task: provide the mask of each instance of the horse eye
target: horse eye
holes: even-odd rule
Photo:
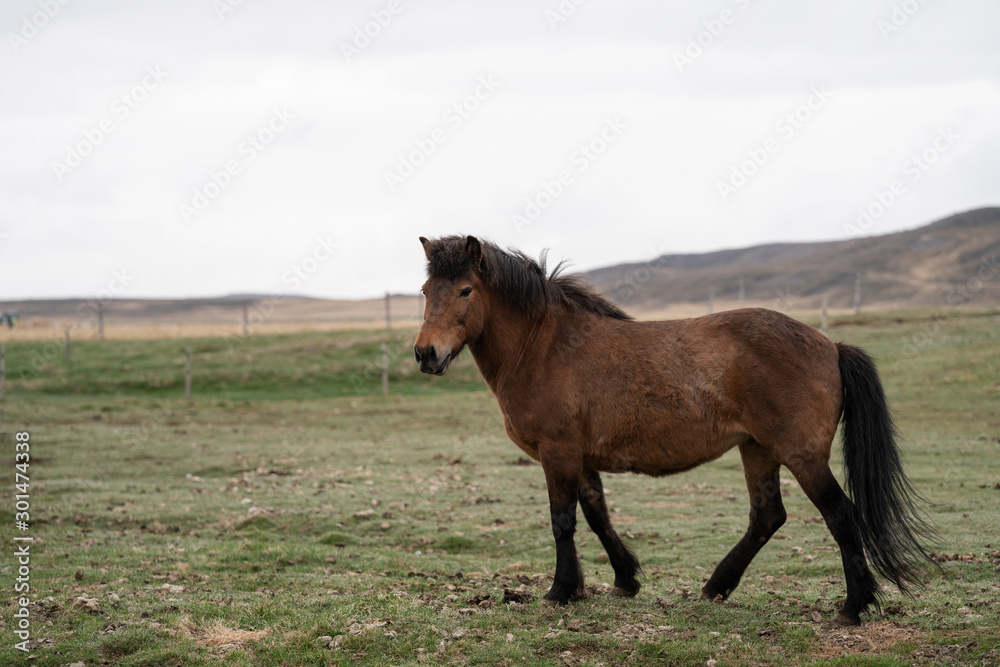
[[[465,287],[460,294],[460,296],[465,297],[469,296],[472,292],[472,288],[470,287]]]

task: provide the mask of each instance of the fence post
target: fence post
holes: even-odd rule
[[[2,344],[0,347],[0,401],[2,401],[4,397],[5,385],[5,374],[6,368],[5,359],[6,345]]]
[[[859,315],[861,311],[862,293],[862,273],[859,271],[856,275],[854,301],[854,314]]]
[[[828,296],[824,295],[822,298],[821,330],[822,334],[828,335]]]
[[[384,396],[388,396],[388,356],[386,344],[382,342],[381,347],[381,365],[382,393]]]
[[[185,350],[186,361],[185,368],[185,398],[189,403],[191,400],[191,351],[190,347],[186,347]]]
[[[70,337],[70,327],[67,326],[65,329],[65,361],[68,372],[71,367],[71,360]]]

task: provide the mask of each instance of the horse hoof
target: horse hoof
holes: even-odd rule
[[[569,603],[569,598],[564,599],[557,595],[554,595],[550,592],[542,597],[542,603],[552,606],[565,606]]]
[[[843,611],[839,611],[834,620],[835,623],[840,626],[860,626],[861,624],[860,617],[856,616],[851,616]]]
[[[710,601],[717,603],[721,603],[725,600],[727,596],[721,593],[715,593],[705,590],[703,590],[701,594],[700,599]]]
[[[613,587],[610,593],[613,596],[623,598],[629,598],[633,597],[638,594],[641,587],[637,585],[635,589],[627,589],[622,587],[616,586]]]

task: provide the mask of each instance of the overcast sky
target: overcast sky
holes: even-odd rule
[[[355,298],[418,290],[425,270],[418,235],[475,234],[535,254],[546,247],[581,270],[668,253],[703,251],[776,241],[841,239],[911,228],[960,210],[1000,203],[1000,4],[990,2],[729,0],[673,2],[590,0],[536,2],[187,0],[154,3],[134,0],[4,0],[0,13],[0,299],[91,296],[106,290],[121,298],[207,296],[252,292]]]

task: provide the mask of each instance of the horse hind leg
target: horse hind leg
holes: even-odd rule
[[[847,598],[835,620],[842,625],[860,625],[860,615],[870,605],[878,605],[881,589],[869,567],[862,547],[861,528],[864,524],[859,512],[854,504],[847,496],[837,481],[825,460],[819,461],[813,460],[810,464],[801,462],[789,466],[806,495],[819,510],[840,549],[847,587]]]
[[[702,597],[713,600],[717,598],[726,599],[737,586],[744,572],[754,557],[786,520],[786,513],[782,503],[779,482],[779,463],[769,451],[752,439],[748,439],[740,448],[751,505],[748,529],[742,538],[718,565],[702,591]]]
[[[604,497],[603,485],[599,473],[595,471],[584,471],[580,478],[579,491],[579,499],[581,507],[590,527],[600,540],[609,557],[610,563],[615,573],[615,579],[612,594],[621,597],[632,597],[639,592],[641,585],[637,580],[636,575],[641,573],[641,567],[635,554],[628,546],[624,544],[612,526]]]

